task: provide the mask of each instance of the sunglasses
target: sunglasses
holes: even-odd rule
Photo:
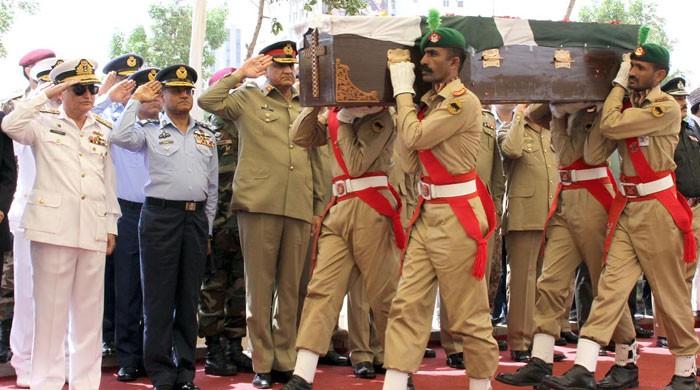
[[[84,84],[80,84],[72,86],[72,90],[75,95],[80,96],[84,95],[86,91],[89,91],[91,95],[96,95],[99,89],[97,85],[93,84],[83,85]]]

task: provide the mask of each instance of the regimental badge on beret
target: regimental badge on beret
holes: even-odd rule
[[[642,56],[646,53],[645,52],[644,48],[640,46],[635,49],[634,54],[637,56]]]
[[[130,67],[136,67],[137,63],[136,58],[133,56],[129,56],[127,59],[126,64]]]
[[[428,39],[430,42],[435,43],[439,42],[442,37],[441,36],[441,35],[436,32],[432,32],[428,38]]]
[[[158,70],[157,69],[153,69],[147,74],[148,81],[152,81],[155,80],[156,76],[158,72]]]
[[[294,50],[291,44],[287,44],[283,49],[284,54],[289,55],[291,55],[290,56],[294,54]]]
[[[181,67],[178,68],[176,72],[176,76],[179,77],[177,78],[183,80],[187,78],[187,72],[186,68],[181,66]]]
[[[83,75],[89,75],[94,74],[94,70],[92,65],[91,65],[89,61],[82,59],[76,67],[75,69],[76,75],[80,76]]]

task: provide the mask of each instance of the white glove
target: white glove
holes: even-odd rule
[[[415,80],[415,75],[414,71],[415,65],[411,62],[405,62],[393,63],[389,64],[391,79],[394,93],[394,97],[398,96],[399,94],[408,93],[415,95],[413,87]]]
[[[629,52],[622,55],[622,61],[619,69],[617,75],[613,81],[613,85],[618,84],[627,90],[628,85],[629,73],[631,66],[631,61]]]
[[[562,118],[568,114],[572,114],[576,112],[589,107],[593,105],[592,103],[587,103],[583,102],[581,103],[558,103],[550,104],[550,110],[555,118]]]
[[[346,123],[352,123],[355,119],[364,117],[365,116],[377,113],[383,110],[382,106],[363,106],[359,107],[351,107],[343,108],[338,112],[337,117],[338,121]]]

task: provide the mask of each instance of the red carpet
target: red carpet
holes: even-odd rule
[[[639,343],[643,346],[640,361],[640,389],[645,390],[658,389],[666,385],[673,372],[673,360],[668,350],[650,347],[656,339],[649,339]],[[445,366],[445,354],[441,349],[437,349],[438,357],[434,359],[424,359],[421,369],[414,378],[417,389],[462,390],[467,389],[467,380],[462,370],[454,370]],[[373,381],[359,380],[353,377],[351,367],[336,367],[320,366],[316,378],[315,389],[320,390],[352,389],[365,390],[381,390],[381,378]],[[242,374],[228,378],[218,378],[205,375],[201,365],[196,378],[196,382],[202,390],[249,390],[255,388],[250,384],[253,374]],[[114,370],[104,370],[101,390],[132,390],[151,389],[150,382],[146,380],[129,383],[121,383],[116,381]],[[555,363],[555,374],[561,374],[573,364],[574,348],[557,348],[567,354],[567,359],[560,363]],[[499,372],[511,372],[521,365],[510,361],[506,353],[502,354]],[[605,374],[614,361],[612,357],[602,358],[598,367],[599,379]],[[13,377],[0,379],[0,389],[15,389]],[[494,390],[515,389],[494,381]],[[279,389],[282,385],[277,385],[274,389]]]

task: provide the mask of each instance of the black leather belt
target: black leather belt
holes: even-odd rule
[[[146,197],[146,205],[153,206],[157,206],[165,208],[170,208],[183,210],[188,211],[197,211],[203,209],[205,205],[205,201],[180,201],[161,199],[160,198]]]
[[[124,199],[118,198],[118,202],[120,206],[122,209],[139,210],[141,209],[143,204],[141,203],[129,201]]]

